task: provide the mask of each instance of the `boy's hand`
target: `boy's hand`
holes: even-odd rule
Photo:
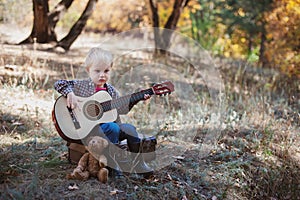
[[[144,100],[150,99],[151,95],[147,94],[144,94]]]
[[[75,109],[77,107],[78,103],[78,99],[76,95],[75,96],[74,92],[71,92],[67,94],[67,106],[72,109]]]

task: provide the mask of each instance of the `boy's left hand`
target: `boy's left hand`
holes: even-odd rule
[[[144,100],[150,99],[151,97],[152,96],[148,94],[144,94]]]

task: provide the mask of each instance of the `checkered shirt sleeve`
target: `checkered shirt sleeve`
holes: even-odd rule
[[[75,80],[67,81],[69,80],[59,80],[55,82],[54,85],[55,90],[65,96],[68,96],[66,95],[74,90],[74,86],[76,82]]]

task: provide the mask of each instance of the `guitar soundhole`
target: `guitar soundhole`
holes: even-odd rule
[[[99,102],[93,101],[89,101],[84,105],[83,110],[84,108],[84,113],[87,118],[91,120],[97,120],[101,118],[103,114],[103,110],[102,107]]]
[[[88,105],[87,108],[87,112],[91,117],[95,117],[99,115],[100,110],[98,106],[94,104],[95,105]]]

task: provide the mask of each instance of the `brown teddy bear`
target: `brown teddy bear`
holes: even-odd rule
[[[103,155],[103,151],[108,145],[108,141],[105,139],[99,136],[93,136],[88,140],[86,148],[88,152],[85,153],[80,159],[77,166],[73,171],[72,173],[67,175],[67,178],[71,179],[86,180],[90,177],[97,177],[100,182],[105,183],[107,182],[108,178],[108,169],[104,168],[107,166],[107,158]]]

